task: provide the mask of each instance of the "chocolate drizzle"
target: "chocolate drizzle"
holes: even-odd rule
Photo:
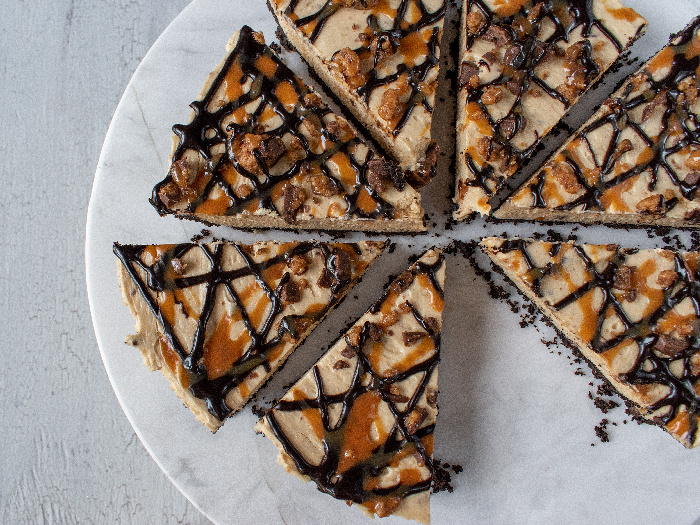
[[[347,292],[358,271],[355,261],[351,271],[337,263],[340,251],[349,254],[339,245],[317,242],[290,243],[285,251],[263,261],[255,262],[249,254],[247,246],[235,244],[182,244],[169,247],[150,266],[144,263],[143,254],[150,247],[142,245],[123,245],[115,243],[113,249],[155,318],[168,345],[177,355],[186,372],[190,391],[196,397],[204,400],[210,413],[221,421],[233,412],[226,402],[227,393],[244,381],[250,372],[261,365],[268,373],[275,353],[289,341],[298,341],[308,326],[317,321]],[[288,263],[293,257],[308,254],[319,252],[324,264],[332,294],[322,310],[302,315],[286,315],[279,321],[283,306],[280,296],[282,289],[290,279],[290,271],[285,271],[275,288],[269,285],[263,275],[265,270],[281,263]],[[243,322],[250,339],[241,355],[222,376],[211,379],[204,360],[205,338],[213,332],[210,318],[219,288],[224,290]],[[164,314],[156,298],[158,291],[170,294],[202,284],[206,285],[205,298],[198,317],[193,341],[183,341],[176,335],[173,327]],[[251,276],[267,297],[269,306],[261,328],[255,327],[244,305],[245,299],[234,288],[234,282]],[[173,261],[198,255],[206,259],[210,266],[204,273],[188,276],[178,276],[169,271]],[[223,270],[222,265],[223,250],[229,246],[235,250],[245,264],[236,270]],[[362,251],[358,244],[348,244],[348,249],[359,257]],[[271,332],[278,320],[276,333]]]
[[[668,393],[656,402],[644,407],[648,413],[654,413],[654,421],[664,426],[679,416],[687,420],[687,429],[677,437],[689,447],[699,438],[700,400],[697,389],[700,384],[700,370],[693,363],[700,351],[700,335],[696,327],[687,335],[678,339],[674,337],[675,351],[664,353],[659,350],[670,336],[657,324],[683,301],[689,300],[693,308],[695,319],[700,318],[700,272],[685,260],[681,254],[674,253],[675,276],[663,289],[663,298],[659,306],[635,322],[630,318],[621,302],[620,286],[620,274],[632,269],[627,263],[628,256],[637,253],[637,249],[623,249],[615,245],[607,246],[613,252],[603,270],[592,261],[583,246],[552,243],[549,251],[553,259],[544,266],[536,266],[527,250],[533,242],[522,239],[505,240],[497,250],[502,253],[519,252],[527,268],[523,277],[537,296],[542,297],[541,284],[543,279],[567,271],[562,266],[563,248],[573,251],[585,266],[587,277],[586,281],[550,307],[559,312],[595,290],[601,295],[600,305],[595,312],[596,324],[594,334],[588,345],[592,351],[599,354],[634,343],[638,349],[637,357],[629,370],[616,376],[619,381],[641,389],[660,385],[668,388]],[[603,322],[614,315],[622,322],[623,330],[608,339],[603,338]],[[681,373],[671,371],[679,362],[683,363]],[[682,415],[682,407],[687,411],[687,415]],[[619,294],[612,293],[615,288]]]
[[[653,210],[631,210],[635,212],[667,213],[683,199],[691,201],[696,197],[700,177],[681,178],[669,158],[693,147],[700,148],[700,116],[691,110],[692,101],[677,86],[683,81],[692,80],[696,91],[698,86],[696,75],[700,66],[699,43],[700,16],[680,33],[672,37],[670,45],[659,53],[659,57],[671,50],[672,61],[661,71],[652,71],[648,69],[656,57],[623,87],[619,97],[613,97],[606,102],[603,114],[578,132],[573,140],[585,142],[595,163],[595,170],[600,172],[594,177],[586,177],[582,168],[571,154],[568,147],[561,150],[564,160],[573,171],[576,180],[583,192],[568,202],[555,206],[550,205],[542,192],[546,176],[544,171],[540,172],[527,187],[534,197],[534,208],[551,208],[557,210],[608,211],[601,198],[621,184],[645,172],[650,172],[650,179],[647,187],[650,192],[657,192],[658,200]],[[621,131],[630,129],[634,131],[651,153],[644,160],[636,162],[634,166],[615,173],[617,154],[621,145]],[[601,160],[595,156],[588,135],[605,126],[610,126],[613,131],[608,147]],[[665,106],[658,135],[651,135],[642,129],[643,123],[656,106],[661,104]],[[661,168],[668,175],[668,179],[678,188],[678,195],[668,198],[657,186]],[[633,117],[630,112],[641,106],[645,107],[640,116]],[[641,92],[635,89],[636,82],[645,83],[645,89]],[[697,217],[691,213],[685,219],[697,223]]]
[[[188,202],[182,212],[192,215],[197,213],[227,215],[268,210],[293,223],[295,218],[275,203],[275,197],[286,184],[303,177],[302,169],[318,167],[330,179],[345,203],[344,218],[394,218],[397,211],[367,182],[368,164],[375,156],[371,148],[364,154],[366,144],[347,127],[341,139],[333,126],[346,121],[333,121],[333,113],[321,101],[305,105],[304,98],[312,92],[256,35],[251,28],[244,26],[240,32],[239,40],[203,98],[190,104],[195,114],[188,125],[177,125],[172,128],[180,140],[173,156],[173,166],[165,179],[155,186],[151,201],[161,215],[178,212],[162,195],[178,181],[175,172],[177,163],[189,151],[197,152],[202,159],[196,177],[177,203]],[[253,151],[263,174],[250,172],[241,164],[232,146],[248,134],[258,135],[272,112],[282,122],[277,128],[263,130],[266,136],[280,139],[286,136],[300,145],[300,151],[284,172],[275,174],[258,150]],[[353,182],[346,176],[340,182],[327,163],[336,154],[345,156],[355,175]],[[219,107],[215,96],[231,82],[240,82],[241,94]],[[242,195],[236,192],[226,175],[232,168],[243,178],[252,190]],[[315,154],[305,135],[299,130],[303,127],[317,129],[323,150]],[[227,204],[213,212],[201,207],[213,199],[212,193],[217,189],[224,192]],[[293,90],[296,100],[292,108],[287,107],[279,98],[277,89],[282,83]],[[241,68],[241,79],[226,78],[232,68]],[[238,110],[253,112],[243,120],[232,118]],[[261,60],[266,62],[265,72],[261,70]],[[226,154],[219,153],[225,146]]]
[[[511,139],[525,128],[523,97],[532,86],[563,105],[562,114],[602,73],[595,59],[591,43],[587,38],[594,27],[612,43],[619,54],[625,46],[593,13],[594,0],[547,0],[543,2],[529,0],[515,13],[509,16],[500,16],[491,11],[482,0],[468,0],[469,13],[483,21],[476,31],[468,31],[465,39],[468,50],[478,38],[495,42],[497,47],[507,46],[504,56],[502,72],[494,80],[469,86],[468,79],[460,79],[460,89],[468,89],[467,103],[476,103],[493,130],[492,147],[497,150],[503,164],[498,170],[488,163],[480,169],[469,152],[465,152],[466,163],[474,179],[465,181],[467,185],[482,188],[489,197],[495,194],[521,162],[530,156],[542,138],[536,130],[533,143],[521,151],[512,145]],[[566,56],[572,63],[571,79],[562,86],[553,87],[548,84],[538,68],[554,55],[562,55],[558,43],[568,42],[572,33],[579,28],[584,39],[568,49],[580,46],[573,57]],[[493,118],[483,101],[484,93],[494,89],[509,91],[515,98],[508,112],[499,119]],[[553,31],[543,40],[538,39],[542,27],[553,27]],[[464,61],[462,67],[471,65],[476,68],[473,74],[478,75],[478,66]],[[578,87],[570,87],[569,83],[575,76]],[[490,69],[489,63],[483,59],[480,64]],[[496,53],[487,53],[496,61]]]
[[[406,422],[424,395],[428,397],[428,403],[435,403],[434,392],[429,397],[426,388],[437,369],[440,350],[440,328],[433,318],[424,319],[414,305],[407,303],[417,322],[432,340],[435,352],[403,372],[392,374],[382,374],[373,369],[367,354],[377,342],[376,325],[366,321],[362,326],[356,344],[352,344],[350,337],[344,337],[351,351],[348,355],[358,355],[351,383],[346,392],[338,394],[327,394],[318,366],[313,367],[313,375],[317,393],[315,398],[282,400],[268,412],[266,418],[274,434],[301,474],[307,475],[317,483],[319,489],[337,498],[359,503],[376,503],[384,498],[397,500],[418,492],[430,490],[433,469],[432,450],[426,450],[425,439],[434,432],[434,424],[410,428]],[[348,418],[356,400],[367,393],[376,393],[388,407],[394,417],[394,424],[385,441],[377,445],[368,458],[360,460],[342,472],[338,471],[343,445],[357,429],[348,427]],[[308,408],[320,411],[323,428],[323,459],[317,464],[310,463],[295,446],[278,421],[277,414],[284,412],[298,412]],[[380,488],[373,485],[370,480],[378,478],[399,454],[418,454],[432,474],[427,479]],[[441,255],[434,264],[417,263],[411,270],[414,276],[421,274],[428,276],[436,294],[443,295],[435,275],[445,262]],[[392,394],[392,386],[415,376],[419,377],[418,386],[410,399]],[[329,416],[330,408],[338,404],[342,407],[337,423],[331,427]],[[369,311],[377,313],[384,302],[397,293],[389,288],[380,300]],[[406,404],[402,411],[396,406],[398,402]]]
[[[401,0],[389,29],[383,29],[389,24],[386,20],[389,13],[382,11],[382,23],[377,19],[378,12],[368,7],[367,27],[362,34],[368,43],[352,50],[366,66],[373,57],[373,62],[366,69],[366,81],[356,89],[357,95],[364,100],[365,105],[369,107],[370,99],[374,91],[379,88],[395,82],[402,76],[407,77],[410,93],[401,114],[391,132],[396,138],[408,121],[415,107],[422,105],[428,113],[432,114],[433,108],[426,99],[427,95],[425,81],[430,73],[439,66],[441,28],[437,26],[444,19],[446,6],[444,0],[438,9],[432,12],[427,10],[422,0]],[[378,47],[384,46],[400,54],[402,39],[433,26],[427,45],[427,56],[418,64],[411,66],[400,62],[393,73],[386,72],[381,68],[382,54],[372,49],[373,45]],[[295,20],[294,24],[306,33],[311,42],[315,42],[328,19],[341,7],[337,0],[328,0],[316,13]],[[300,0],[292,0],[284,13],[291,18]],[[406,18],[409,14],[413,16],[416,10],[419,15],[417,20],[409,22]]]

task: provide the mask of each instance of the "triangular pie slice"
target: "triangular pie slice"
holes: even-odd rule
[[[454,218],[463,219],[477,212],[483,215],[491,212],[489,201],[534,151],[536,147],[588,88],[594,84],[617,58],[644,30],[647,22],[633,10],[624,6],[617,0],[551,0],[540,2],[536,0],[464,0],[461,32],[457,127],[458,153]]]
[[[439,152],[431,138],[431,122],[436,99],[441,39],[447,0],[268,0],[281,28],[289,41],[347,109],[363,124],[382,147],[404,166],[412,170],[421,169],[424,183],[428,181]]]
[[[231,415],[243,406],[358,280],[386,245],[376,242],[343,243],[297,242],[282,243],[261,241],[251,245],[227,243],[161,245],[114,245],[123,300],[136,320],[136,334],[127,338],[127,343],[139,348],[148,369],[161,371],[170,382],[171,387],[202,423],[214,431]]]
[[[544,168],[531,177],[495,214],[499,218],[514,219],[684,227],[700,227],[700,96],[700,16],[683,31],[672,37],[670,43],[648,62],[605,102],[602,106],[554,155]]]
[[[432,457],[434,428],[437,414],[438,370],[443,303],[444,258],[433,248],[389,285],[384,294],[282,398],[255,427],[279,447],[278,461],[288,472],[306,480],[313,480],[321,491],[348,502],[357,504],[369,515],[386,516],[392,514],[427,523],[430,518],[430,494],[433,471]]]
[[[192,103],[193,113],[189,125],[175,125],[170,169],[165,179],[156,185],[153,191],[152,202],[160,214],[174,214],[178,217],[243,228],[265,228],[390,231],[425,231],[419,193],[407,182],[413,176],[378,154],[362,139],[344,118],[333,113],[312,90],[285,65],[264,42],[262,35],[245,26],[228,42],[227,55],[207,80],[198,100]]]
[[[700,445],[700,304],[700,252],[680,252],[660,249],[648,250],[622,248],[617,245],[595,245],[515,239],[487,238],[480,243],[485,252],[512,282],[541,309],[544,314],[632,405],[642,416],[664,428],[687,448]]]

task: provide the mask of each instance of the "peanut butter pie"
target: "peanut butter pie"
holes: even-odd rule
[[[159,213],[241,228],[267,228],[390,231],[425,231],[419,193],[407,182],[415,178],[391,161],[380,156],[363,141],[345,119],[337,115],[265,45],[262,35],[245,26],[229,41],[227,56],[209,77],[198,100],[192,103],[193,113],[190,124],[174,126],[175,137],[169,173],[153,190],[152,202]]]
[[[480,245],[499,268],[544,314],[631,404],[633,411],[663,428],[689,449],[700,445],[698,426],[700,418],[700,294],[700,253],[622,248],[616,245],[595,245],[538,241],[521,239],[486,238]]]
[[[430,517],[430,492],[433,475],[433,432],[437,416],[438,368],[443,303],[444,259],[438,251],[430,250],[390,285],[382,297],[349,330],[284,396],[255,427],[279,447],[278,460],[288,472],[308,481],[313,480],[321,491],[359,506],[370,515],[386,516],[394,514],[428,524]]]
[[[683,31],[672,37],[670,43],[648,62],[605,102],[601,108],[555,154],[545,167],[524,184],[494,215],[502,218],[684,227],[700,227],[700,101],[700,16]]]
[[[625,7],[617,0],[465,0],[461,32],[457,127],[458,153],[454,218],[463,219],[475,213],[490,214],[490,200],[533,152],[540,142],[590,86],[594,84],[627,46],[641,34],[647,22],[630,8]]]
[[[287,38],[318,76],[388,152],[405,167],[414,170],[415,184],[424,184],[432,175],[438,152],[436,145],[431,139],[431,125],[439,70],[440,44],[445,13],[445,0],[267,0]]]
[[[384,248],[384,243],[259,242],[251,245],[226,243],[164,245],[114,245],[123,300],[136,320],[136,334],[127,338],[127,343],[139,349],[148,368],[152,370],[160,369],[176,393],[202,423],[214,431],[247,401],[349,290]]]

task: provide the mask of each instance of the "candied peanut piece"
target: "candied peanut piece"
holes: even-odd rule
[[[347,47],[337,51],[332,60],[338,67],[341,73],[351,88],[356,89],[363,85],[366,81],[366,77],[360,70],[361,64],[360,60],[356,52]]]
[[[421,424],[424,422],[428,415],[426,410],[421,408],[415,408],[411,413],[406,416],[404,420],[404,424],[406,431],[407,435],[413,435],[419,429]]]
[[[700,170],[700,150],[692,150],[689,155],[685,162],[686,167],[692,170]]]
[[[352,347],[358,347],[360,340],[361,330],[362,330],[360,326],[353,326],[350,330],[345,337],[347,343]]]
[[[632,274],[633,268],[629,266],[621,266],[616,269],[614,276],[613,283],[613,288],[620,290],[632,290]]]
[[[484,26],[486,22],[486,18],[479,8],[475,8],[467,14],[466,22],[467,28],[469,33],[474,34],[479,32]]]
[[[494,43],[496,47],[500,47],[506,44],[511,42],[511,37],[507,30],[497,25],[491,24],[488,28],[483,38],[488,41]]]
[[[646,213],[653,213],[661,211],[663,204],[663,198],[660,194],[656,194],[647,197],[639,201],[636,205],[636,209],[641,212]]]
[[[479,78],[479,66],[471,62],[466,61],[461,63],[460,74],[458,84],[459,90],[466,86],[474,88],[478,86],[480,81]]]
[[[303,254],[298,254],[291,257],[288,262],[288,265],[293,274],[298,276],[302,275],[307,272],[308,266],[308,261]]]
[[[661,334],[658,338],[653,348],[657,352],[667,357],[675,358],[687,348],[687,342],[667,335]]]
[[[308,109],[315,108],[323,107],[324,105],[321,98],[315,93],[311,92],[306,94],[303,99],[302,103],[304,107]]]
[[[677,274],[674,270],[663,270],[658,275],[656,283],[663,288],[666,288],[673,284],[676,278]]]
[[[296,214],[303,204],[306,199],[306,194],[304,190],[296,186],[291,183],[287,183],[284,188],[283,193],[283,197],[284,201],[283,206],[283,215],[286,221],[294,221]]]
[[[432,178],[436,173],[435,168],[438,160],[440,149],[438,144],[435,141],[431,142],[426,151],[424,158],[420,161],[418,169],[406,172],[406,179],[413,188],[419,189],[425,186]],[[400,190],[403,186],[398,187],[395,182],[395,187]]]
[[[493,148],[492,140],[488,137],[484,136],[478,139],[476,146],[476,151],[479,156],[485,161],[489,161],[491,159]]]
[[[403,342],[405,346],[412,346],[416,343],[424,338],[428,335],[426,332],[403,332],[402,336],[403,338]]]
[[[378,110],[379,116],[386,121],[391,121],[399,118],[403,113],[405,108],[401,100],[401,92],[397,89],[388,89],[382,93],[380,106]]]
[[[176,204],[182,199],[183,195],[178,186],[175,182],[171,181],[163,185],[158,191],[158,196],[161,201],[164,205],[168,207],[172,206]]]
[[[397,294],[400,294],[408,288],[413,281],[414,277],[413,273],[407,269],[401,274],[391,283],[390,287],[393,292]]]
[[[500,87],[495,85],[489,85],[484,91],[481,97],[482,103],[486,105],[492,105],[498,103],[502,98],[502,92]]]
[[[281,286],[280,293],[280,299],[283,305],[293,304],[300,301],[301,297],[301,292],[297,284],[293,281],[289,281]]]
[[[317,173],[310,176],[312,191],[313,194],[329,198],[339,194],[339,190],[329,177],[322,173]]]
[[[268,168],[274,166],[285,153],[286,147],[281,138],[277,137],[270,137],[262,140],[258,149],[260,155],[265,161]]]
[[[231,150],[235,159],[240,167],[253,174],[261,174],[261,169],[259,163],[253,152],[260,147],[261,143],[268,136],[248,133],[241,137],[236,137],[231,143]]]
[[[194,183],[194,179],[197,171],[192,169],[186,159],[182,158],[173,163],[171,172],[173,180],[177,185],[179,189],[185,191],[191,188],[192,184]]]
[[[552,171],[553,176],[562,186],[567,193],[574,194],[580,190],[580,185],[575,175],[573,167],[567,162],[557,162]]]
[[[347,362],[343,360],[337,360],[332,367],[335,370],[345,369],[350,368],[350,364]]]

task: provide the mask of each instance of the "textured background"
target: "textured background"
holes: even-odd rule
[[[145,451],[120,408],[102,365],[91,323],[84,277],[84,246],[85,220],[95,167],[109,122],[128,80],[147,51],[169,22],[187,5],[188,0],[3,0],[0,18],[0,212],[5,219],[0,238],[0,298],[3,366],[0,375],[0,474],[0,523],[197,524],[209,523],[166,478]]]

